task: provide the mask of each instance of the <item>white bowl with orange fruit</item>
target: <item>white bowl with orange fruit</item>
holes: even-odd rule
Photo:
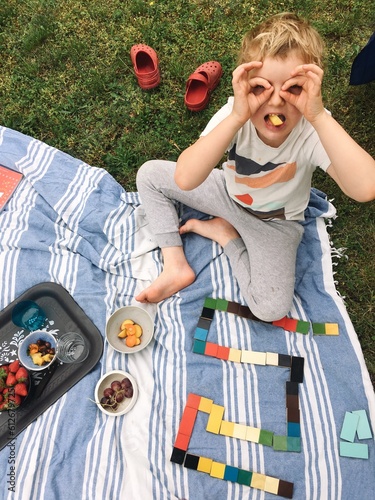
[[[106,338],[109,344],[117,351],[123,353],[133,353],[138,352],[146,347],[152,340],[154,332],[154,321],[150,314],[142,307],[129,305],[119,308],[111,315],[107,322],[106,329]]]

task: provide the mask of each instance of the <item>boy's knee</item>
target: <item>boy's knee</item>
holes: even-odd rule
[[[266,322],[271,322],[279,320],[284,317],[290,312],[292,305],[293,298],[290,299],[290,301],[285,301],[285,297],[282,301],[278,302],[272,302],[268,300],[255,303],[253,303],[250,307],[251,312],[260,320]]]

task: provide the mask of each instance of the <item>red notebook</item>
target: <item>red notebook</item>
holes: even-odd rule
[[[0,213],[7,202],[11,197],[24,175],[20,173],[0,165]]]

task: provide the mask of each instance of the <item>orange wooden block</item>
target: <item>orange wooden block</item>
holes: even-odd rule
[[[227,360],[228,360],[230,352],[230,348],[225,346],[220,346],[219,344],[216,356],[218,359]]]
[[[190,439],[190,436],[183,434],[179,431],[176,438],[174,445],[174,447],[178,448],[181,450],[187,451]]]
[[[206,344],[204,354],[208,356],[216,357],[217,356],[218,346],[219,348],[218,344],[213,343],[209,342],[206,342]]]
[[[185,435],[190,436],[192,433],[194,426],[198,410],[190,407],[186,405],[180,422],[179,431],[180,432]]]
[[[189,393],[186,404],[187,407],[193,408],[198,410],[201,398],[201,396],[191,393]]]

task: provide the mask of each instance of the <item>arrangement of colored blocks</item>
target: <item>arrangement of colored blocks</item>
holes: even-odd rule
[[[340,456],[354,458],[368,459],[368,445],[363,443],[354,443],[356,437],[361,440],[364,439],[372,439],[372,434],[367,415],[365,410],[357,410],[352,412],[346,412],[340,435],[340,438],[344,441],[340,441]]]
[[[209,458],[191,454],[187,452],[198,411],[208,413],[206,431],[256,442],[263,445],[272,446],[274,437],[272,432],[267,431],[223,420],[224,407],[216,404],[210,399],[191,393],[188,397],[172,452],[171,461],[197,471],[207,473],[212,477],[242,484],[287,498],[293,498],[293,483],[262,474],[241,469],[215,461]]]
[[[235,314],[245,318],[257,321],[261,321],[252,313],[248,307],[238,303],[219,298],[216,299],[209,297],[205,299],[203,310],[198,325],[197,330],[200,330],[200,334],[196,332],[195,338],[198,340],[203,341],[205,336],[204,330],[208,330],[211,322],[214,316],[214,311],[217,310]],[[339,328],[337,323],[309,323],[311,322],[290,318],[286,316],[285,317],[277,321],[270,323],[274,326],[280,327],[288,331],[304,334],[308,334],[311,326],[314,335],[323,335],[332,336],[339,335]]]

